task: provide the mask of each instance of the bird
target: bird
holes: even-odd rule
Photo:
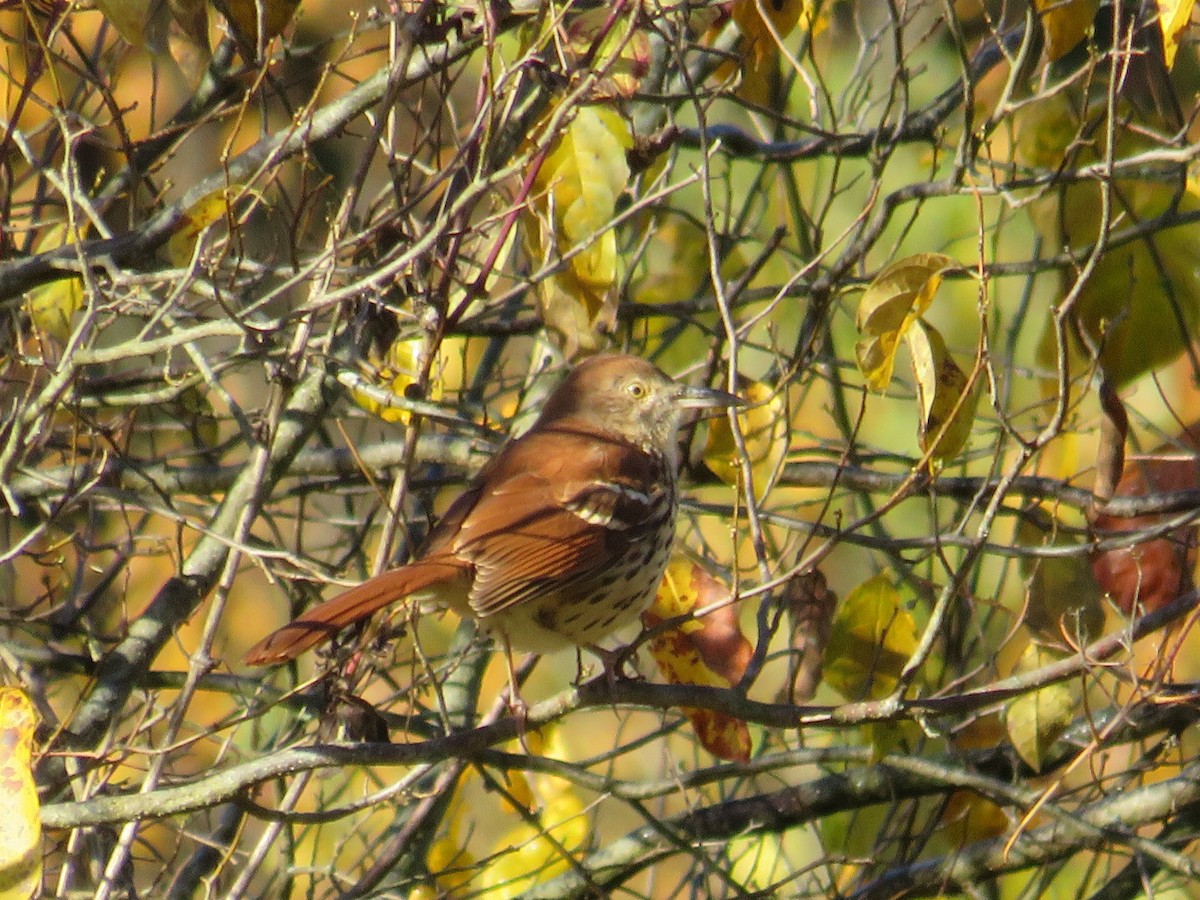
[[[257,666],[285,663],[381,609],[404,600],[447,607],[499,636],[510,654],[513,649],[542,654],[573,646],[594,649],[608,662],[598,643],[634,620],[651,604],[673,549],[678,503],[678,433],[688,409],[719,410],[743,404],[741,398],[721,390],[683,385],[640,357],[622,354],[593,355],[575,366],[546,400],[534,425],[491,458],[432,530],[423,548],[407,564],[385,571],[311,609],[260,641],[245,656],[247,663]]]

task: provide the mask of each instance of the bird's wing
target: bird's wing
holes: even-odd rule
[[[670,492],[663,469],[656,459],[626,444],[598,445],[594,441],[583,447],[570,446],[538,466],[511,472],[507,477],[494,477],[475,499],[469,514],[460,523],[454,538],[440,549],[474,565],[474,581],[470,593],[471,608],[482,618],[597,575],[624,557],[633,543],[656,535],[659,517],[670,514]]]

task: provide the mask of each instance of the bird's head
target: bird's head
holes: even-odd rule
[[[715,389],[689,386],[676,382],[655,366],[638,357],[626,355],[603,355],[589,358],[577,365],[547,400],[539,420],[543,423],[569,418],[581,420],[595,427],[612,432],[646,449],[665,454],[673,451],[677,432],[688,409],[720,409],[743,404],[742,400],[734,395]]]

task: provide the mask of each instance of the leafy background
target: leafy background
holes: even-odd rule
[[[3,4],[0,479],[3,785],[16,815],[0,835],[0,890],[11,896],[408,896],[920,896],[955,890],[980,896],[1194,896],[1197,805],[1194,662],[1198,274],[1194,125],[1197,72],[1191,3],[974,3],[468,4]],[[527,721],[509,714],[504,661],[454,616],[409,611],[276,672],[246,668],[243,651],[298,611],[406,555],[488,452],[529,423],[558,372],[574,359],[612,347],[638,352],[681,378],[733,387],[756,404],[738,419],[688,428],[680,550],[654,614],[706,614],[640,641],[637,681],[610,684],[567,652],[526,665]]]

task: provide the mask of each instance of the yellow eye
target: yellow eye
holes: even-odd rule
[[[640,382],[635,381],[628,385],[627,390],[632,397],[639,399],[645,396],[647,392],[645,385]]]

